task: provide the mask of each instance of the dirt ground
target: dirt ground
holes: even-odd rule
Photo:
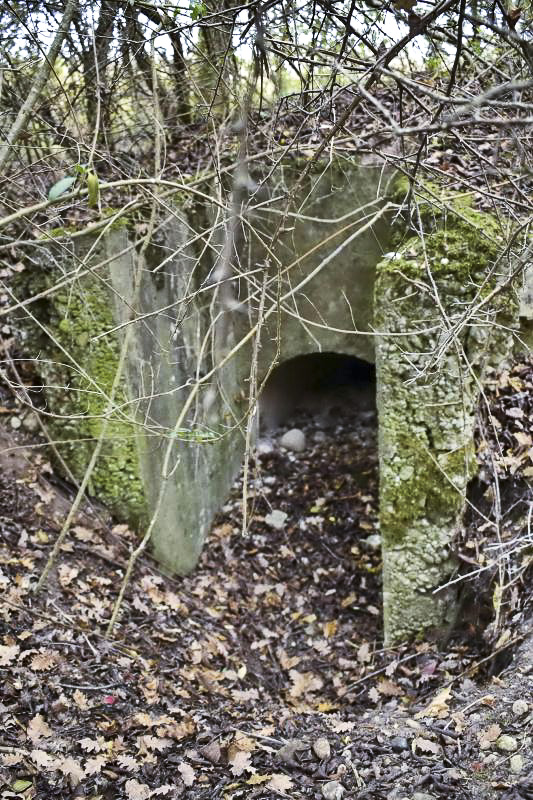
[[[164,576],[148,556],[139,560],[112,638],[104,635],[136,533],[109,520],[103,510],[86,505],[64,546],[58,564],[40,595],[33,590],[69,505],[72,490],[54,474],[35,433],[15,431],[8,421],[18,412],[6,403],[1,437],[0,512],[0,773],[3,798],[129,798],[294,798],[420,800],[439,798],[522,800],[533,799],[533,639],[529,627],[528,574],[524,567],[499,630],[487,629],[487,609],[472,601],[478,583],[465,593],[464,624],[444,649],[429,641],[386,650],[381,642],[380,615],[381,571],[377,516],[376,420],[373,411],[292,420],[306,435],[306,448],[299,454],[280,447],[278,433],[262,441],[249,486],[256,494],[248,536],[241,536],[242,488],[239,482],[216,522],[196,573],[180,580]],[[517,393],[508,378],[495,393],[503,415]],[[509,517],[509,536],[515,536],[524,514],[513,512]],[[473,534],[465,535],[466,560]],[[510,448],[505,457],[523,458]]]

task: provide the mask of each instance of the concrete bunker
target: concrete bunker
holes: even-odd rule
[[[357,412],[376,412],[375,365],[355,356],[332,352],[318,352],[293,357],[276,366],[267,379],[259,399],[259,431],[268,433],[284,424],[289,424],[300,412],[318,418],[324,426],[334,424],[336,415]]]
[[[124,332],[121,326],[130,314],[137,260],[132,231],[125,226],[102,235],[59,241],[53,257],[60,276],[75,273],[79,265],[91,267],[71,289],[49,295],[46,322],[54,337],[42,330],[33,341],[33,355],[40,352],[47,392],[47,402],[64,419],[50,420],[56,439],[66,439],[63,455],[77,478],[83,475],[105,414],[111,413],[112,433],[91,479],[95,492],[123,518],[153,520],[152,553],[170,572],[185,573],[194,568],[216,512],[223,505],[243,460],[254,358],[259,385],[275,362],[262,402],[267,414],[287,413],[268,394],[276,395],[276,383],[298,389],[295,377],[317,358],[336,374],[335,359],[356,359],[369,370],[375,361],[380,469],[380,531],[383,543],[385,636],[388,642],[404,639],[428,628],[440,629],[454,620],[454,590],[437,595],[434,590],[448,581],[455,568],[453,538],[461,525],[467,484],[476,468],[473,441],[474,417],[485,368],[507,358],[517,315],[512,301],[502,292],[499,309],[483,305],[493,288],[506,277],[498,258],[503,238],[496,218],[448,198],[443,213],[435,186],[416,197],[425,234],[418,236],[399,217],[393,227],[387,199],[391,197],[382,165],[365,166],[346,160],[324,164],[309,174],[272,248],[261,246],[275,230],[282,210],[274,203],[249,215],[262,241],[242,239],[239,262],[232,265],[237,279],[241,265],[264,270],[264,308],[259,322],[261,284],[234,279],[233,296],[215,291],[207,284],[214,267],[209,249],[200,244],[212,222],[192,204],[182,203],[160,226],[160,263],[144,268],[136,314],[141,323],[131,326],[128,358],[112,412],[106,411]],[[280,167],[280,186],[284,194],[298,175],[297,164]],[[47,244],[42,248],[45,279],[54,283]],[[410,189],[398,184],[392,197],[398,210]],[[106,281],[95,281],[91,271],[106,266]],[[66,351],[85,371],[78,375],[65,358]],[[478,302],[479,316],[471,319],[468,309]],[[57,387],[72,387],[59,397]]]

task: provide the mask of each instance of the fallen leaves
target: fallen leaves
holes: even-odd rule
[[[35,743],[42,739],[48,738],[52,736],[53,732],[42,715],[37,713],[29,722],[26,732],[29,739]]]
[[[192,786],[195,781],[196,777],[195,772],[191,765],[186,762],[183,762],[178,765],[178,770],[180,773],[183,781],[187,787]]]
[[[427,717],[432,717],[442,719],[446,718],[450,712],[448,702],[451,698],[451,687],[446,687],[437,693],[437,694],[425,709],[419,712],[415,715],[415,719],[419,719]]]

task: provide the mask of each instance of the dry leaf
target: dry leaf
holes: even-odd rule
[[[27,735],[31,740],[32,742],[36,742],[40,739],[51,737],[53,732],[41,714],[37,714],[29,723],[27,727]]]
[[[58,759],[58,763],[57,767],[64,775],[68,776],[73,787],[77,786],[85,775],[84,770],[76,760],[70,757],[66,757],[65,759],[61,760]]]
[[[85,775],[88,776],[96,774],[99,774],[103,766],[106,764],[107,760],[106,756],[102,755],[98,755],[94,757],[89,759],[88,759],[85,765]]]
[[[253,774],[246,782],[249,785],[258,785],[270,780],[273,777],[270,775]]]
[[[78,742],[81,748],[88,753],[98,753],[102,751],[105,747],[105,743],[103,737],[99,740],[95,740],[85,737]]]
[[[257,747],[256,741],[240,731],[237,731],[235,735],[233,743],[241,750],[245,751],[250,753],[254,751]]]
[[[125,784],[125,789],[128,800],[146,800],[150,795],[151,791],[148,785],[140,783],[134,779],[129,779]]]
[[[80,541],[85,542],[89,542],[95,538],[95,533],[92,531],[80,525],[76,525],[73,529],[74,534],[76,538]]]
[[[0,666],[7,666],[11,664],[17,657],[20,651],[20,647],[17,645],[12,645],[8,646],[0,645]]]
[[[6,753],[0,755],[0,762],[3,766],[10,767],[15,766],[20,763],[23,759],[22,753]]]
[[[284,793],[291,790],[293,787],[293,782],[287,775],[283,774],[273,774],[269,782],[266,786],[267,790],[269,788],[276,792]]]
[[[59,654],[51,650],[43,650],[33,657],[30,664],[31,669],[35,671],[47,671],[56,666],[59,660]]]
[[[344,721],[334,718],[329,718],[328,721],[329,726],[334,732],[339,733],[343,733],[348,732],[353,730],[355,726],[355,722]]]
[[[234,689],[230,691],[231,696],[236,704],[246,703],[255,700],[259,700],[259,694],[258,689],[252,688],[247,690],[240,690]]]
[[[451,688],[447,687],[440,691],[430,703],[427,708],[415,714],[415,719],[418,719],[426,717],[435,717],[441,719],[446,718],[449,714],[448,702],[451,696]]]
[[[383,695],[392,697],[397,696],[402,696],[404,691],[393,682],[385,678],[381,678],[378,682],[376,687],[378,692]]]
[[[415,737],[412,742],[412,750],[415,754],[416,750],[421,750],[422,752],[429,753],[436,755],[441,752],[441,746],[437,743],[431,740],[420,737]]]
[[[301,660],[301,656],[289,656],[281,647],[277,649],[276,654],[282,669],[289,670],[295,667]]]
[[[186,786],[190,786],[194,783],[195,779],[195,773],[192,767],[186,762],[183,762],[178,765],[178,770],[181,774],[183,780]]]
[[[251,755],[249,752],[238,750],[229,761],[231,773],[236,777],[239,777],[246,770],[251,771]]]
[[[151,751],[162,752],[170,747],[173,743],[170,738],[163,738],[157,737],[147,734],[137,738],[138,745],[141,751]]]
[[[128,770],[129,772],[133,772],[137,771],[140,767],[139,763],[133,756],[125,754],[120,754],[117,758],[117,763],[124,769]]]
[[[32,749],[30,756],[32,760],[37,766],[45,769],[52,770],[59,769],[58,761],[47,753],[46,751],[38,749]]]
[[[363,664],[367,663],[371,661],[370,647],[368,642],[364,641],[358,649],[357,654],[358,661]]]
[[[78,576],[79,570],[75,567],[70,566],[66,565],[60,565],[58,569],[58,573],[59,581],[60,585],[65,588]]]
[[[323,685],[322,679],[310,672],[301,673],[294,669],[291,669],[289,673],[293,685],[289,691],[290,697],[297,698],[307,693],[319,690]]]
[[[477,736],[481,750],[489,749],[492,743],[494,743],[499,737],[501,733],[501,727],[497,724],[493,724],[483,731],[479,732]]]
[[[375,703],[378,703],[381,698],[379,693],[375,687],[373,687],[369,690],[368,695],[370,700]]]
[[[89,709],[90,706],[87,697],[84,693],[79,690],[74,690],[73,697],[74,701],[79,709],[84,711]]]
[[[338,620],[331,620],[326,622],[322,624],[323,633],[326,638],[332,638],[337,631],[338,627]]]

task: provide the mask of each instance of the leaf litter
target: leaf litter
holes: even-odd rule
[[[162,798],[324,797],[324,791],[355,798],[408,797],[414,788],[432,798],[472,798],[469,779],[483,780],[483,797],[528,798],[532,724],[531,675],[517,663],[522,682],[516,687],[509,672],[491,680],[490,692],[472,682],[474,677],[490,680],[478,638],[452,640],[444,652],[428,642],[386,650],[382,645],[379,614],[381,569],[379,548],[365,542],[378,532],[375,419],[365,411],[322,423],[309,417],[297,420],[309,440],[305,451],[296,455],[275,446],[256,459],[249,489],[255,495],[248,537],[241,537],[242,487],[237,485],[216,522],[196,573],[181,579],[166,578],[148,557],[140,562],[127,592],[115,638],[108,641],[103,634],[135,535],[127,526],[102,523],[103,511],[84,507],[46,591],[37,597],[31,593],[58,529],[57,515],[45,509],[66,507],[61,488],[47,481],[45,494],[34,491],[45,464],[33,455],[22,473],[1,472],[0,667],[2,673],[0,773],[6,791],[25,797]],[[525,369],[499,380],[494,417],[510,427],[498,469],[511,471],[514,482],[528,466],[529,433],[523,422],[531,410],[524,399]],[[282,528],[271,527],[265,519],[275,509],[287,514]],[[507,749],[520,748],[513,762],[497,748],[504,735]],[[320,427],[327,435],[313,438]]]

